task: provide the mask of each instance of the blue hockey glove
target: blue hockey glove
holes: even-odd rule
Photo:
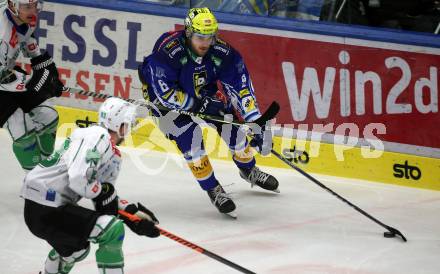
[[[263,146],[264,140],[263,136],[265,127],[264,126],[261,128],[261,132],[259,133],[254,134],[250,142],[250,146],[255,147],[253,148],[258,148],[258,151],[261,151]]]
[[[222,101],[209,97],[205,97],[193,107],[193,112],[198,113],[212,115],[221,116],[225,115],[226,111],[226,105]]]
[[[260,130],[253,130],[253,134],[254,133],[250,142],[250,146],[254,147],[260,154],[264,156],[268,155],[271,151],[272,145],[272,134],[270,130],[266,130],[266,126],[262,126]]]

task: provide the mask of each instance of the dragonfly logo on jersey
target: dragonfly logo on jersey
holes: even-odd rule
[[[418,180],[422,177],[422,173],[421,169],[416,166],[409,165],[408,161],[406,160],[404,164],[397,164],[397,163],[393,165],[393,172],[394,170],[393,176],[397,178],[402,178],[409,179]]]

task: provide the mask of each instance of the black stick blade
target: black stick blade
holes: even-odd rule
[[[266,122],[274,118],[278,113],[280,109],[280,107],[278,103],[274,101],[273,101],[269,107],[267,109],[262,115],[261,117],[254,121],[254,123],[260,126],[260,127],[266,124]]]
[[[397,235],[398,236],[405,242],[407,242],[407,240],[405,236],[398,230],[392,227],[388,226],[385,227],[388,229],[388,232],[384,232],[384,237],[389,238],[393,238]]]

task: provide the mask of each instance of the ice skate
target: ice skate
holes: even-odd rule
[[[212,203],[215,205],[219,212],[227,215],[233,218],[237,218],[237,214],[235,212],[236,207],[234,203],[231,198],[227,195],[222,186],[218,184],[217,186],[212,189],[207,191],[209,197]]]
[[[251,184],[252,188],[255,184],[256,185],[266,190],[272,191],[277,193],[281,193],[280,192],[278,188],[279,184],[276,178],[275,177],[260,170],[258,167],[254,166],[253,168],[249,169],[240,169],[240,176],[244,179]]]

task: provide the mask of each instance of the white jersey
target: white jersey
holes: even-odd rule
[[[20,92],[25,90],[24,84],[29,77],[19,72],[12,70],[21,52],[26,57],[35,57],[41,54],[37,41],[32,35],[35,29],[35,24],[30,25],[28,24],[17,25],[13,19],[13,16],[7,7],[0,10],[0,90],[4,90],[14,92]],[[14,73],[16,76],[14,81],[5,81],[5,79],[9,78],[11,73]]]
[[[102,127],[98,126],[93,126],[88,128],[78,128],[72,134],[57,151],[56,151],[47,159],[42,162],[26,175],[21,194],[23,198],[28,199],[47,206],[57,207],[69,203],[77,203],[82,197],[92,199],[99,195],[101,188],[101,182],[106,182],[114,184],[119,173],[121,162],[121,155],[119,151],[111,141],[108,131]]]

